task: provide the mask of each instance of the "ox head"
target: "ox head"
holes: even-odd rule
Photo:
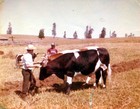
[[[41,67],[40,69],[39,80],[43,80],[48,77],[52,75],[52,73],[48,73],[47,71],[47,67]]]
[[[45,67],[41,67],[40,69],[39,80],[43,80],[52,75],[53,74],[54,74],[59,78],[63,80],[64,80],[64,77],[65,73],[63,72],[58,72],[50,71],[48,67],[47,66]]]

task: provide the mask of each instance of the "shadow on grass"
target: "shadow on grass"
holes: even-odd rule
[[[73,82],[71,87],[71,91],[81,90],[91,88],[93,88],[93,84],[83,84],[86,82]],[[63,86],[63,84],[53,84],[51,89],[46,89],[46,91],[52,92],[56,91],[55,92],[61,93],[65,93],[66,90],[66,86]]]

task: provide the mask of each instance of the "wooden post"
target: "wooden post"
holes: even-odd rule
[[[14,36],[12,35],[8,38],[11,38],[12,42],[14,42]]]

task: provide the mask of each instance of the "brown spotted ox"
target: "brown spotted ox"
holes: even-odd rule
[[[22,65],[22,58],[23,54],[17,54],[15,58],[16,62],[15,61],[16,68],[20,68]],[[34,60],[37,56],[39,53],[35,53],[33,55],[32,53],[33,62]]]
[[[70,50],[66,50],[59,53],[51,57],[54,58],[50,61],[48,61],[46,66],[40,68],[40,72],[39,79],[41,80],[45,80],[43,79],[47,78],[53,74],[54,74],[58,77],[64,80],[66,74],[67,79],[66,80],[66,94],[68,94],[70,93],[70,89],[72,84],[72,80],[75,74],[75,72],[81,72],[82,75],[89,76],[86,81],[88,83],[89,80],[91,75],[94,74],[96,75],[96,81],[94,84],[95,88],[97,86],[100,78],[102,75],[103,83],[102,87],[105,88],[106,86],[106,80],[108,72],[110,74],[111,74],[110,61],[110,57],[108,52],[107,49],[103,48],[95,47],[96,46],[92,46],[79,50],[81,49]]]

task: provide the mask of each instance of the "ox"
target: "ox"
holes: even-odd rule
[[[110,59],[108,51],[104,48],[92,47],[87,47],[87,48],[80,50],[70,51],[66,52],[62,52],[62,54],[56,58],[51,61],[48,62],[46,66],[47,67],[42,67],[40,68],[40,72],[39,79],[42,80],[43,80],[48,77],[54,74],[61,79],[65,80],[65,74],[67,78],[66,81],[66,94],[68,94],[70,93],[70,89],[72,84],[72,79],[74,76],[76,71],[77,72],[82,72],[80,73],[89,77],[87,81],[91,80],[90,79],[90,76],[93,74],[97,75],[96,76],[96,81],[94,84],[94,86],[97,86],[100,78],[102,75],[103,81],[103,86],[105,89],[106,85],[107,71],[108,69],[110,74],[111,73],[110,64]]]

